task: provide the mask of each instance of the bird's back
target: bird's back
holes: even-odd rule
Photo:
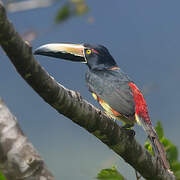
[[[135,111],[135,106],[132,92],[128,84],[130,82],[132,82],[128,76],[120,69],[116,69],[114,70],[88,70],[90,71],[86,73],[86,80],[90,91],[95,94],[109,105],[112,109],[116,111],[122,115],[129,116],[133,116]]]

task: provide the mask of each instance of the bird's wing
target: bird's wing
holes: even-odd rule
[[[100,98],[104,101],[114,110],[121,114],[121,115],[130,116],[134,115],[135,109],[135,107],[133,95],[128,83],[131,82],[127,75],[120,70],[111,71],[105,70],[107,71],[96,71],[92,70],[94,71],[89,71],[86,75],[86,80],[90,91],[94,93]]]

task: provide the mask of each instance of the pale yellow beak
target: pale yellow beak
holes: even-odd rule
[[[40,46],[40,47],[35,50],[34,54],[41,55],[49,56],[59,58],[66,59],[71,61],[86,62],[86,59],[84,53],[84,46],[80,44],[75,44],[57,43],[51,43],[53,44],[48,44]]]

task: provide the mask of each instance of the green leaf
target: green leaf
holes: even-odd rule
[[[173,144],[172,143],[169,145],[170,146],[166,148],[167,147],[165,147],[167,155],[168,159],[169,159],[170,163],[174,161],[177,161],[178,159],[178,152],[177,147]]]
[[[162,125],[160,121],[158,121],[156,126],[155,129],[157,133],[160,140],[164,137],[164,131]]]
[[[174,144],[173,145],[171,141],[164,137],[161,139],[161,141],[165,148],[167,155],[167,157],[170,162],[170,163],[174,161],[177,161],[178,159],[178,149],[177,148]]]
[[[164,136],[161,140],[161,144],[162,142],[165,148],[167,147],[168,149],[169,145],[170,147],[172,143],[170,142],[171,141],[166,138]]]
[[[152,155],[154,154],[151,146],[149,141],[147,140],[146,139],[144,146]]]
[[[64,5],[64,6],[60,8],[55,18],[56,23],[60,23],[64,21],[70,17],[71,16],[70,12],[70,8],[68,3]]]
[[[180,180],[180,171],[177,171],[175,172],[176,180]]]
[[[70,0],[66,2],[59,10],[55,18],[55,22],[57,23],[61,23],[70,18],[74,16],[81,16],[88,12],[88,7],[85,2],[85,0]]]
[[[6,180],[4,176],[3,176],[1,172],[0,173],[0,180]]]
[[[176,161],[175,161],[171,163],[171,169],[173,172],[178,171],[180,171],[180,162]]]
[[[100,180],[125,180],[125,178],[117,171],[116,167],[113,166],[111,169],[104,169],[99,172],[97,176],[97,179]]]

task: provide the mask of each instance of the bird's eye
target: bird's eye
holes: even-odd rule
[[[92,52],[92,50],[91,49],[87,49],[86,52],[86,54],[91,54]]]

